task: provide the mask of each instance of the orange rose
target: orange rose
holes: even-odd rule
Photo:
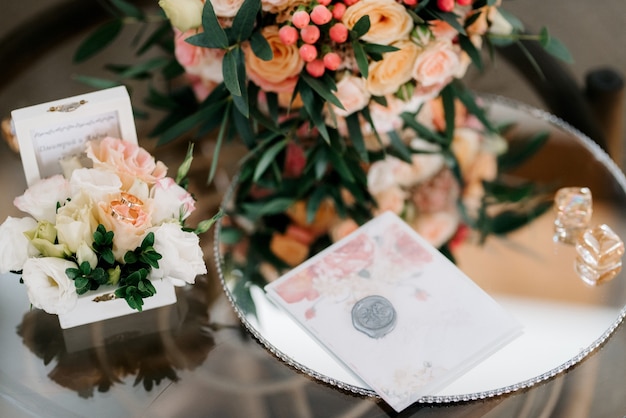
[[[263,90],[279,93],[293,91],[299,75],[304,66],[304,62],[300,56],[297,45],[285,45],[279,38],[277,26],[269,26],[262,29],[261,33],[268,42],[273,53],[273,57],[270,61],[265,61],[259,58],[254,54],[249,45],[245,47],[245,59],[248,77]]]
[[[420,52],[420,48],[415,44],[409,40],[402,40],[391,45],[400,49],[396,51],[385,53],[382,60],[371,63],[369,67],[369,75],[367,79],[367,88],[372,95],[379,96],[383,96],[387,94],[393,94],[397,92],[401,86],[412,79],[412,72],[417,58]]]
[[[364,16],[369,16],[371,25],[369,31],[361,37],[364,41],[378,44],[389,45],[396,41],[408,38],[409,34],[413,28],[413,20],[407,12],[404,6],[394,0],[361,0],[347,8],[342,18],[342,22],[350,29]]]

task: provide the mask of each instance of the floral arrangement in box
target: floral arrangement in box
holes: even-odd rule
[[[494,202],[520,203],[519,195],[530,197],[531,187],[506,184],[499,174],[496,162],[511,159],[501,137],[502,127],[493,126],[480,103],[460,82],[471,64],[483,68],[482,46],[506,45],[533,37],[549,52],[567,61],[568,50],[544,28],[538,35],[525,34],[522,23],[502,9],[498,0],[236,0],[159,0],[161,18],[150,15],[123,0],[110,2],[117,15],[84,41],[76,53],[77,62],[88,58],[113,41],[128,21],[157,27],[145,33],[136,50],[140,56],[155,46],[168,53],[131,65],[108,65],[116,77],[114,81],[85,77],[81,80],[100,86],[148,78],[167,81],[167,94],[152,86],[146,103],[167,112],[153,132],[162,144],[193,133],[199,140],[209,137],[214,144],[210,180],[214,176],[224,144],[237,139],[249,150],[240,163],[237,192],[229,209],[234,219],[272,242],[271,249],[297,260],[333,227],[360,224],[382,208],[392,206],[417,228],[447,229],[434,240],[442,248],[463,231],[463,225],[481,229],[481,235],[509,230],[546,208],[544,204],[520,204],[521,212],[486,210]],[[313,235],[299,234],[302,227]],[[527,143],[537,145],[541,137]]]
[[[106,295],[107,299],[125,299],[130,308],[141,312],[145,299],[156,293],[153,280],[170,280],[175,286],[194,282],[197,275],[207,273],[197,235],[208,230],[219,215],[200,223],[194,231],[185,226],[185,220],[195,209],[195,200],[184,187],[192,159],[192,146],[175,179],[167,176],[167,167],[136,144],[116,138],[107,138],[86,142],[85,153],[88,163],[78,156],[69,157],[62,161],[63,173],[43,179],[33,185],[13,201],[16,207],[29,215],[21,218],[8,217],[0,226],[0,273],[16,272],[20,274],[32,306],[53,314],[70,313],[77,303],[78,296],[98,289],[102,286],[112,286],[112,292]]]

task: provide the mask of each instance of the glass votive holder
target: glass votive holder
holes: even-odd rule
[[[604,224],[588,229],[582,234],[578,238],[575,245],[576,252],[575,267],[575,271],[584,282],[593,286],[609,281],[616,277],[622,269],[622,259],[625,249],[623,241],[620,238],[611,228]]]
[[[556,213],[554,223],[554,241],[569,244],[574,244],[579,236],[588,228],[592,214],[592,195],[590,189],[586,187],[567,187],[559,189],[555,195],[554,202],[554,207]]]

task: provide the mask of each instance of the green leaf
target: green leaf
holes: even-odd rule
[[[144,20],[144,13],[138,8],[132,4],[126,1],[122,0],[110,0],[113,5],[121,12],[126,16],[134,18],[138,20]]]
[[[473,64],[480,70],[484,69],[483,68],[482,59],[480,52],[471,41],[468,36],[459,35],[459,43],[461,47],[468,55],[471,59]]]
[[[562,42],[557,39],[550,36],[549,31],[545,27],[541,29],[540,36],[540,43],[545,50],[550,54],[559,59],[567,63],[573,63],[573,58],[567,48]]]
[[[120,81],[106,79],[97,77],[78,75],[73,76],[74,80],[99,90],[102,89],[106,89],[114,87],[121,85]]]
[[[244,203],[241,205],[245,212],[253,215],[258,218],[267,215],[284,213],[285,211],[295,203],[296,198],[289,198],[284,197],[280,198],[274,198],[267,201],[256,201],[252,203]]]
[[[253,179],[256,183],[265,172],[270,165],[276,161],[276,156],[286,147],[287,143],[287,139],[286,138],[270,146],[262,155],[255,168]]]
[[[364,15],[358,20],[352,28],[351,31],[353,34],[354,38],[359,38],[368,32],[370,28],[371,22],[370,24],[370,19],[368,15]]]
[[[385,53],[390,52],[398,51],[399,49],[400,48],[389,45],[385,45],[369,43],[364,43],[362,46],[364,51],[369,54],[376,54],[380,55]]]
[[[451,12],[442,12],[438,10],[432,9],[428,9],[424,11],[432,17],[436,19],[445,21],[462,35],[467,35],[465,28],[461,24],[458,19],[458,17],[455,13]]]
[[[233,21],[230,33],[234,42],[240,42],[244,40],[249,39],[255,27],[255,23],[256,17],[261,8],[261,0],[245,0],[239,9]]]
[[[444,115],[445,123],[445,132],[444,132],[447,142],[446,146],[452,143],[455,127],[455,91],[449,83],[441,92],[441,96],[443,104]]]
[[[138,259],[138,256],[132,251],[127,251],[125,255],[124,256],[124,262],[127,264],[132,264],[137,263]]]
[[[146,249],[153,246],[154,244],[154,234],[153,232],[149,232],[144,238],[142,241],[141,245],[141,249]]]
[[[408,163],[412,164],[412,155],[410,151],[400,137],[396,131],[391,131],[387,133],[387,134],[391,140],[391,145],[393,149],[397,152],[401,159]]]
[[[477,104],[473,95],[465,88],[458,82],[454,82],[447,86],[453,89],[454,93],[461,101],[465,106],[469,112],[471,114],[477,117],[484,126],[492,132],[496,132],[496,128],[494,127],[482,108]]]
[[[218,166],[218,161],[220,152],[226,133],[226,129],[228,125],[229,120],[228,115],[230,114],[230,110],[231,102],[228,102],[223,114],[222,120],[216,141],[211,165],[209,173],[208,181],[210,184],[213,180]]]
[[[517,167],[529,159],[539,151],[549,139],[549,132],[540,132],[527,139],[523,140],[519,139],[514,141],[510,141],[507,152],[498,157],[498,163],[499,171],[505,171]]]
[[[300,76],[301,81],[302,80],[316,92],[320,96],[325,100],[342,109],[345,109],[339,100],[333,93],[330,88],[328,84],[324,82],[317,78],[311,76],[303,72]]]
[[[119,34],[123,26],[123,21],[120,19],[115,19],[104,24],[99,27],[90,34],[78,47],[73,58],[74,63],[80,63],[85,61],[104,49],[106,47],[112,43]]]
[[[211,47],[225,49],[229,46],[228,38],[224,30],[221,26],[215,12],[211,2],[207,0],[203,8],[202,20],[202,24],[205,36],[209,39],[212,45]]]
[[[224,79],[224,83],[229,92],[234,96],[242,96],[246,92],[245,87],[245,75],[243,79],[239,73],[244,67],[244,54],[240,47],[235,47],[224,54],[222,65],[222,70]]]
[[[353,51],[357,64],[357,66],[363,78],[368,78],[369,64],[367,55],[362,44],[357,38],[352,41],[352,47]]]
[[[157,69],[162,68],[169,63],[169,58],[163,57],[155,57],[145,62],[135,65],[129,67],[118,75],[123,78],[139,78],[144,77],[146,73],[150,74],[151,71]]]
[[[270,61],[273,57],[273,52],[269,44],[265,38],[259,31],[254,31],[250,39],[250,45],[252,50],[257,57],[265,61]]]
[[[369,162],[369,158],[363,135],[361,130],[361,126],[359,118],[359,113],[355,112],[345,118],[347,125],[350,140],[357,151],[360,157],[365,163]]]

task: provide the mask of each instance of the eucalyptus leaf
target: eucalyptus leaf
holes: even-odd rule
[[[561,60],[567,63],[573,63],[573,58],[570,53],[566,46],[560,41],[549,34],[548,30],[544,26],[540,33],[540,42],[542,46],[547,52]]]
[[[119,81],[95,77],[81,75],[77,75],[73,77],[74,80],[82,83],[96,89],[106,89],[114,87],[121,85]]]
[[[283,213],[296,202],[294,198],[280,197],[278,198],[273,198],[268,201],[257,201],[250,203],[243,203],[241,206],[244,211],[250,214],[250,216],[257,218],[267,215]]]
[[[277,142],[270,147],[262,154],[260,159],[256,165],[254,174],[253,179],[254,182],[258,181],[260,177],[264,174],[268,167],[276,161],[276,156],[286,147],[287,143],[287,138]]]
[[[351,31],[354,37],[353,39],[357,39],[361,37],[369,31],[371,23],[370,24],[370,19],[368,15],[364,15],[359,19],[351,29]]]
[[[467,36],[461,35],[459,37],[459,43],[461,47],[468,55],[472,61],[472,62],[479,70],[483,70],[482,56],[481,56],[480,52]]]
[[[503,171],[510,170],[520,165],[528,160],[540,150],[549,139],[549,132],[540,132],[527,139],[520,139],[509,141],[509,146],[507,152],[498,157],[498,165],[499,171]]]
[[[358,112],[355,112],[345,118],[347,125],[350,140],[353,145],[357,151],[363,162],[367,163],[369,162],[369,158],[363,135],[361,130],[361,126]]]
[[[237,47],[227,51],[223,58],[222,69],[224,80],[224,84],[230,93],[235,96],[242,96],[242,90],[238,80],[238,56],[243,53],[239,47]]]
[[[363,78],[367,78],[369,70],[369,64],[367,55],[361,43],[357,38],[352,41],[352,47],[353,51],[357,64],[359,70]]]
[[[121,19],[114,19],[102,25],[92,32],[78,47],[73,58],[74,63],[80,63],[85,61],[98,53],[112,43],[122,30],[123,22]]]
[[[256,17],[261,8],[261,0],[245,0],[241,5],[234,19],[230,33],[232,37],[232,42],[240,42],[249,39],[254,30]]]
[[[206,40],[210,42],[211,46],[206,45],[204,46],[225,49],[229,46],[228,38],[217,17],[211,1],[206,1],[203,8],[202,19],[202,24]]]
[[[122,0],[110,0],[113,5],[124,15],[139,20],[144,20],[144,14],[141,9],[130,3],[126,1]]]
[[[265,61],[270,61],[273,57],[273,52],[269,44],[265,38],[260,32],[256,31],[251,34],[250,40],[250,45],[252,50],[257,57]]]

